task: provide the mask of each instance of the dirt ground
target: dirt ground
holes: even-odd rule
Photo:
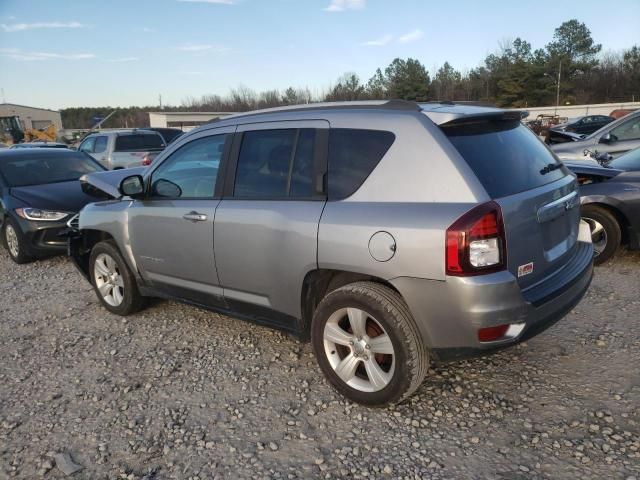
[[[76,479],[340,478],[529,479],[640,479],[640,253],[623,253],[612,263],[598,268],[589,293],[573,312],[551,329],[520,346],[484,358],[433,367],[423,385],[409,401],[395,408],[369,409],[348,402],[332,391],[319,371],[309,347],[278,332],[177,303],[157,301],[140,314],[124,319],[110,314],[100,306],[90,286],[64,257],[18,266],[0,248],[0,478],[65,478],[52,456],[65,451],[82,469],[72,476]]]

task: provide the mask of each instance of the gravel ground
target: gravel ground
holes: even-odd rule
[[[64,478],[52,456],[66,451],[83,469],[73,475],[74,479],[343,478],[525,479],[531,478],[640,479],[640,254],[625,253],[611,264],[598,268],[589,294],[568,317],[543,334],[518,347],[485,358],[434,367],[428,379],[408,402],[389,409],[368,409],[345,401],[330,389],[316,365],[310,346],[268,329],[173,302],[158,301],[142,313],[123,320],[101,309],[91,289],[64,257],[17,267],[0,251],[0,477],[35,478]]]

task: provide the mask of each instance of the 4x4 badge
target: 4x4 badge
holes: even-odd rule
[[[532,273],[534,269],[534,264],[535,263],[531,262],[526,264],[518,266],[518,277],[521,277]]]

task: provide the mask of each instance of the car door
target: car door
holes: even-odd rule
[[[216,270],[214,251],[214,218],[219,199],[215,189],[220,177],[218,173],[230,148],[233,135],[233,126],[219,129],[209,130],[178,144],[145,179],[148,192],[144,200],[135,200],[130,208],[129,224],[132,252],[143,277],[155,288],[172,296],[185,299],[206,306],[224,306],[224,298]]]
[[[107,150],[109,137],[105,135],[94,136],[95,141],[93,146],[93,150],[91,156],[104,166],[105,168],[109,168],[109,160],[107,154]]]
[[[226,302],[233,310],[250,315],[257,321],[293,330],[298,329],[297,319],[301,318],[301,289],[306,273],[317,268],[317,237],[319,221],[325,204],[324,177],[326,170],[326,150],[329,122],[322,120],[242,125],[238,127],[226,177],[224,196],[216,211],[214,242],[217,267]]]
[[[78,149],[80,151],[86,153],[96,159],[94,152],[95,140],[95,136],[91,136],[83,140]]]
[[[606,152],[616,157],[627,151],[640,147],[640,114],[630,118],[605,132],[601,135],[597,146],[597,150]],[[608,132],[610,134],[608,141],[605,136]]]

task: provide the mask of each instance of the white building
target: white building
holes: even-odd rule
[[[150,127],[164,128],[169,127],[178,128],[184,131],[188,131],[198,126],[216,119],[225,117],[233,114],[233,112],[178,112],[169,111],[165,112],[148,112]]]
[[[56,131],[62,129],[61,115],[59,111],[52,110],[7,103],[2,103],[0,106],[0,117],[4,117],[17,116],[23,129],[44,129],[53,123],[55,127]]]

